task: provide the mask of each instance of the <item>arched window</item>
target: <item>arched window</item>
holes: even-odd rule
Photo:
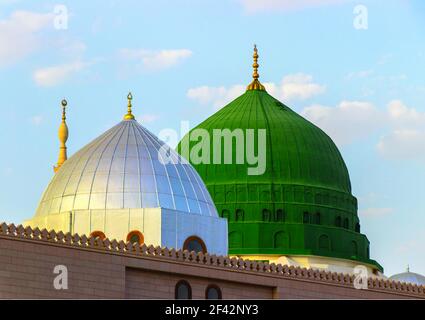
[[[233,231],[228,234],[229,247],[232,248],[241,248],[243,244],[243,237],[241,232],[237,231]]]
[[[106,239],[106,238],[105,234],[101,231],[95,230],[97,231],[94,231],[90,233],[90,237],[98,238],[102,240]]]
[[[185,241],[183,245],[183,250],[187,250],[191,252],[192,251],[197,252],[201,252],[206,253],[207,251],[206,245],[205,244],[202,239],[196,236],[189,236]]]
[[[330,250],[330,241],[328,236],[326,235],[321,235],[319,238],[319,249],[324,250]]]
[[[349,227],[349,220],[350,219],[346,218],[344,219],[344,223],[343,227],[346,229],[350,228]]]
[[[360,224],[358,223],[356,223],[355,227],[355,231],[359,233],[360,233]]]
[[[226,218],[228,221],[230,217],[230,213],[229,210],[225,209],[223,210],[222,211],[221,216],[222,218]]]
[[[321,224],[321,217],[319,212],[317,212],[315,216],[315,224]]]
[[[266,209],[263,209],[262,213],[263,215],[263,221],[265,222],[269,222],[271,217],[271,215],[270,210]]]
[[[335,220],[335,226],[340,227],[341,227],[341,217],[339,216],[337,216]]]
[[[235,220],[238,221],[243,221],[244,219],[244,211],[241,209],[237,209],[236,211]]]
[[[310,222],[310,216],[308,212],[304,212],[303,215],[303,223],[307,224],[308,223]]]
[[[280,222],[284,222],[285,221],[284,212],[282,209],[278,209],[276,212],[276,215],[275,220]]]
[[[140,245],[144,243],[144,238],[143,234],[139,231],[138,230],[134,230],[130,232],[129,232],[127,236],[126,241],[131,243],[134,244],[140,244]]]
[[[181,280],[176,284],[175,289],[175,299],[192,299],[192,292],[190,284],[186,281],[185,280]]]
[[[214,284],[210,285],[206,288],[205,297],[207,299],[222,299],[222,294],[220,288],[216,285],[212,285]]]
[[[289,237],[287,233],[283,231],[279,231],[275,233],[274,238],[274,248],[289,248]]]

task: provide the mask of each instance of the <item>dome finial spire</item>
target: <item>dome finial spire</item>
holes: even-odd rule
[[[133,98],[131,92],[129,92],[127,96],[128,102],[127,110],[127,114],[124,116],[124,120],[134,120],[135,118],[133,114],[132,113],[132,102],[131,102]]]
[[[253,63],[253,80],[249,86],[248,84],[247,90],[256,90],[265,91],[265,87],[259,82],[258,77],[259,79],[258,68],[259,66],[258,61],[258,57],[259,57],[257,48],[256,44],[254,44]]]
[[[54,166],[54,172],[56,173],[63,164],[67,159],[67,151],[66,142],[68,138],[68,133],[69,135],[68,128],[66,122],[66,110],[67,102],[64,98],[61,102],[62,110],[62,121],[59,127],[58,133],[58,137],[60,142],[58,161],[56,166]]]

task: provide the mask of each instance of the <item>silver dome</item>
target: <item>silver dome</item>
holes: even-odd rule
[[[394,281],[398,281],[402,283],[402,282],[416,284],[425,286],[425,276],[415,273],[408,271],[403,273],[392,275],[389,279]]]
[[[202,180],[194,168],[179,156],[174,150],[170,149],[170,156],[175,162],[165,165],[158,159],[160,147],[166,145],[134,119],[121,122],[85,146],[66,161],[55,175],[48,186],[43,195],[36,212],[36,217],[76,210],[94,209],[155,208],[159,207],[197,214],[218,217],[217,212],[212,200]]]

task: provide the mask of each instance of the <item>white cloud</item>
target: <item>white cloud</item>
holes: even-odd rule
[[[425,161],[425,113],[409,107],[399,100],[393,100],[388,103],[386,110],[379,110],[371,102],[349,101],[343,101],[335,107],[324,106],[320,105],[314,105],[304,108],[301,113],[305,117],[324,130],[340,146],[351,143],[359,139],[366,138],[378,130],[383,130],[387,133],[383,134],[377,143],[377,149],[380,155],[386,158],[393,159],[413,159]]]
[[[385,54],[379,58],[377,63],[378,65],[382,65],[386,64],[390,62],[394,56],[392,53],[387,53],[389,54]]]
[[[319,105],[313,105],[304,109],[301,114],[324,130],[339,145],[343,145],[348,144],[357,139],[366,137],[378,128],[381,124],[382,113],[378,111],[374,105],[368,102],[352,101],[343,101],[335,107],[331,107]]]
[[[286,101],[291,100],[305,100],[317,95],[324,93],[326,89],[326,87],[313,82],[313,76],[301,73],[286,75],[282,80],[280,84],[270,83],[263,83],[267,91],[278,99]]]
[[[123,59],[129,61],[136,61],[142,68],[146,70],[150,70],[154,71],[166,69],[176,65],[180,63],[184,60],[192,56],[192,51],[187,49],[160,50],[156,51],[152,50],[140,49],[128,49],[127,48],[119,50],[119,56]]]
[[[70,41],[67,39],[63,39],[59,44],[63,53],[68,57],[73,57],[74,59],[77,57],[82,57],[85,52],[87,48],[86,44],[83,42],[78,40],[74,41]]]
[[[389,120],[389,124],[392,128],[391,132],[382,136],[377,145],[377,149],[382,156],[392,159],[415,159],[425,161],[425,113],[417,111],[416,109],[407,107],[401,100],[393,100],[388,104],[387,109]]]
[[[15,3],[20,2],[20,0],[0,0],[0,5],[4,5],[17,4]]]
[[[397,127],[425,127],[425,113],[418,112],[416,109],[407,107],[401,100],[393,100],[389,102],[387,107],[389,116],[391,120],[393,125]]]
[[[62,83],[79,71],[80,71],[87,67],[89,63],[78,61],[75,62],[44,68],[36,69],[33,74],[33,78],[37,85],[45,87],[54,86]]]
[[[305,100],[319,94],[323,93],[326,89],[325,86],[314,83],[312,76],[301,73],[285,76],[279,84],[271,83],[263,83],[268,93],[277,98],[283,101],[296,100]],[[221,108],[245,92],[247,85],[239,84],[228,87],[221,86],[217,87],[203,86],[189,89],[187,93],[187,97],[204,105],[212,105],[215,110]]]
[[[30,122],[34,125],[37,126],[41,125],[44,119],[43,116],[39,115],[36,115],[30,118]]]
[[[386,135],[381,138],[377,146],[379,153],[383,156],[387,158],[396,159],[408,159],[425,160],[425,130],[399,129],[399,130],[395,130],[389,134]]]
[[[188,89],[187,95],[189,98],[198,102],[205,105],[211,104],[215,110],[216,110],[224,106],[233,100],[240,95],[246,90],[246,86],[242,85],[235,85],[228,88],[223,86],[219,87],[212,87],[204,86]]]
[[[53,13],[37,13],[26,11],[15,11],[6,19],[0,20],[0,66],[10,65],[34,52],[42,47],[42,42],[40,38],[40,31],[46,29],[49,25],[53,25]]]
[[[392,213],[395,210],[392,208],[365,208],[367,209],[359,210],[359,215],[365,217],[379,217],[386,216]]]
[[[370,69],[366,70],[363,70],[355,72],[348,73],[345,78],[348,80],[355,79],[362,79],[367,78],[374,74],[374,70]]]
[[[7,167],[2,169],[2,174],[7,177],[12,176],[14,172],[14,169],[10,167]]]
[[[239,1],[248,13],[255,13],[261,11],[274,11],[278,10],[283,11],[291,11],[303,9],[307,8],[318,7],[328,5],[334,5],[343,3],[348,1],[346,0],[296,0],[298,1],[290,0],[239,0]]]
[[[159,115],[155,114],[144,114],[135,118],[140,119],[140,121],[142,124],[145,123],[150,123],[154,122],[159,119]]]
[[[425,251],[424,250],[423,242],[421,241],[416,240],[421,238],[423,234],[424,233],[420,233],[417,239],[411,239],[402,243],[398,244],[395,248],[395,250],[396,254],[400,255],[401,254],[409,254],[409,256],[413,252],[417,255],[421,252]]]

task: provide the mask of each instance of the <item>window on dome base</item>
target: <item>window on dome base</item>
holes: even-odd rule
[[[319,212],[317,212],[315,216],[315,224],[319,224],[320,226],[321,222],[321,217]]]
[[[349,227],[349,222],[348,218],[346,218],[344,219],[344,223],[343,227],[346,229],[350,228]]]
[[[336,228],[337,227],[341,227],[341,218],[339,215],[337,218],[336,216],[335,223]]]
[[[355,232],[361,233],[360,232],[360,224],[358,223],[356,223],[355,228]]]
[[[210,285],[206,288],[205,297],[207,299],[222,299],[222,294],[220,288],[216,285]]]
[[[262,218],[264,222],[270,222],[271,214],[270,210],[266,209],[263,209],[262,214]]]
[[[274,248],[289,248],[289,235],[284,231],[279,231],[275,233],[274,238]]]
[[[322,250],[330,250],[330,240],[328,236],[326,235],[321,235],[319,238],[319,249]]]
[[[130,232],[129,232],[127,236],[126,241],[131,243],[134,244],[138,244],[140,245],[144,243],[144,238],[143,234],[140,231],[134,230]]]
[[[233,231],[228,234],[229,247],[232,248],[241,248],[243,245],[243,234],[237,231]]]
[[[303,215],[303,223],[306,224],[310,223],[310,214],[308,212],[304,212]]]
[[[181,280],[176,284],[175,289],[175,299],[192,299],[192,292],[190,284],[186,281],[185,280]]]
[[[275,220],[279,222],[284,222],[285,220],[285,218],[284,213],[282,209],[278,209],[276,212]]]
[[[235,221],[243,221],[244,219],[244,211],[242,209],[238,209],[236,210]]]
[[[226,219],[229,220],[230,214],[229,210],[225,209],[223,211],[222,209],[221,217]]]
[[[90,237],[98,238],[102,240],[106,239],[106,237],[104,233],[101,231],[98,230],[94,231],[90,233]]]
[[[196,236],[192,236],[188,238],[187,238],[184,243],[183,246],[183,250],[188,250],[189,252],[193,251],[195,252],[199,252],[206,253],[207,251],[207,249],[205,243],[204,244],[203,240]]]

